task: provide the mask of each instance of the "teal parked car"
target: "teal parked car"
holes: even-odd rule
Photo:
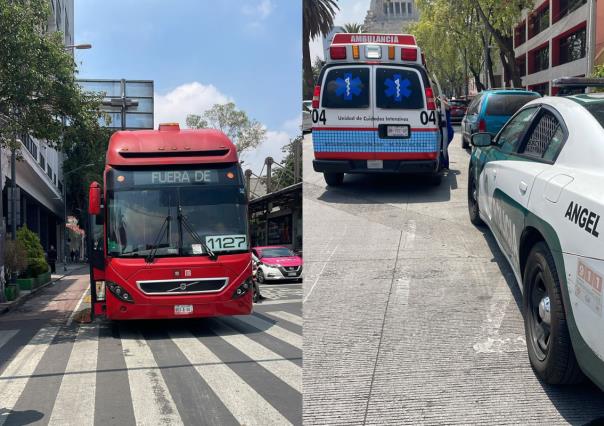
[[[481,92],[476,95],[468,107],[466,114],[461,123],[462,143],[463,148],[470,148],[470,143],[471,135],[478,132],[486,132],[496,135],[513,114],[527,103],[541,96],[539,93],[520,89],[493,89]]]

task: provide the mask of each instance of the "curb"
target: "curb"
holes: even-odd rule
[[[59,278],[52,279],[47,283],[31,291],[30,293],[22,295],[15,300],[10,302],[6,302],[5,306],[0,306],[0,315],[4,314],[21,305],[25,302],[30,299],[40,291],[57,282],[68,276],[72,275],[75,272],[79,271],[84,268],[89,266],[85,264],[81,266],[73,269],[65,274],[58,277]]]

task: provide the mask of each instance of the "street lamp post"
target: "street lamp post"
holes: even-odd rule
[[[66,266],[67,262],[68,240],[67,216],[66,180],[67,176],[75,172],[84,168],[90,167],[94,165],[93,163],[89,163],[78,167],[68,172],[63,171],[63,183],[62,190],[64,213],[64,233],[63,252],[64,256],[63,257],[64,271],[68,271]]]

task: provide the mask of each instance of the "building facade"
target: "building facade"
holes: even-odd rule
[[[576,77],[590,75],[588,55],[595,56],[595,52],[589,52],[588,43],[591,26],[596,24],[596,19],[591,20],[590,2],[596,0],[536,0],[533,9],[523,11],[521,20],[514,29],[514,48],[516,61],[521,71],[523,87],[548,95],[553,95],[557,94],[557,88],[551,86],[551,80],[561,77]]]
[[[11,213],[14,205],[16,211],[17,221],[17,228],[26,225],[39,235],[43,247],[46,251],[52,245],[61,253],[63,245],[63,214],[64,205],[62,195],[63,188],[62,165],[62,154],[48,145],[44,140],[39,140],[28,135],[20,135],[21,147],[15,166],[17,190],[14,203],[12,202],[11,179],[11,153],[3,150],[1,158],[1,178],[3,217],[9,233],[11,226]],[[64,42],[66,46],[73,44],[74,24],[74,0],[49,0],[51,13],[48,20],[47,31],[52,32],[59,31],[64,34]]]
[[[419,15],[418,10],[413,0],[372,0],[364,22],[364,31],[368,33],[404,33],[406,26],[419,20]]]

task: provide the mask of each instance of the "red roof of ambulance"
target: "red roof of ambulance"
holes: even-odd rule
[[[191,129],[181,130],[178,125],[160,125],[160,130],[120,131],[114,133],[110,139],[106,159],[107,165],[157,165],[238,162],[236,147],[222,131],[211,129]]]

